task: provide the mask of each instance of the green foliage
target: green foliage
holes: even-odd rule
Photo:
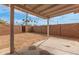
[[[0,19],[0,24],[6,24],[6,21],[2,19]]]

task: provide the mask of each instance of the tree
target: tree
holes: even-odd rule
[[[0,19],[0,24],[6,24],[6,21],[2,19]]]

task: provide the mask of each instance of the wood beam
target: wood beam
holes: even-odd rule
[[[51,5],[46,7],[48,8],[44,8],[46,9],[40,11],[39,13],[41,14],[43,12],[47,11],[47,10],[52,8],[50,7],[54,7],[58,5],[56,4],[48,4]]]
[[[28,8],[30,10],[32,10],[34,7],[32,3],[31,5],[33,6],[29,6],[28,4],[25,5],[27,9]]]
[[[26,4],[26,7],[28,7],[32,10],[39,5],[37,4]]]
[[[14,53],[14,5],[12,3],[10,6],[10,52],[11,54]]]
[[[61,13],[54,15],[49,16],[51,17],[55,17],[67,14],[72,13],[72,11],[68,11],[66,12]]]
[[[45,14],[46,16],[54,14],[52,15],[54,15],[61,12],[68,10],[72,10],[74,8],[78,8],[79,6],[79,5],[72,5],[70,6],[69,6],[65,8],[59,10],[55,12],[51,12],[47,14]]]
[[[49,19],[47,19],[47,36],[48,38],[50,34],[49,31],[50,30],[49,23]]]
[[[79,13],[79,9],[77,9],[73,12],[75,13]]]
[[[27,12],[31,14],[42,18],[46,19],[48,18],[43,15],[37,13],[33,11],[26,7],[19,4],[20,5],[15,4],[15,8],[22,11]]]
[[[79,8],[74,8],[76,9],[68,10],[61,12],[54,14],[48,16],[53,17],[59,16],[70,13],[75,12],[79,10]]]
[[[39,4],[32,9],[33,10],[34,10],[40,7],[41,6],[43,5],[41,4]]]
[[[65,4],[66,5],[58,5],[54,7],[52,6],[49,8],[41,12],[40,14],[47,14],[47,13],[52,11],[52,12],[60,9],[61,8],[66,7],[64,6],[69,6]]]
[[[41,7],[40,5],[38,9],[37,7],[34,11],[41,13],[39,12],[43,10],[44,10],[51,6],[50,4],[43,4]]]
[[[70,11],[62,13],[60,13],[49,17],[55,17],[67,14],[71,13],[73,12],[68,12]]]

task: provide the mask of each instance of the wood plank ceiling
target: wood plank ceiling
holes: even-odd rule
[[[19,4],[16,4],[15,7],[21,10],[29,13],[43,18],[49,18],[58,16],[66,14],[73,12],[78,12],[79,10],[79,5],[77,4],[21,4],[23,5]]]

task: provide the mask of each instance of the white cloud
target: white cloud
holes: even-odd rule
[[[19,10],[15,9],[15,12],[19,13],[23,13],[21,14],[25,13]]]
[[[16,24],[14,25],[22,24],[23,21],[21,20],[15,19],[14,23]]]
[[[16,18],[15,22],[24,22],[21,20],[17,20]]]
[[[0,7],[4,9],[7,9],[10,8],[5,5],[0,5]]]
[[[29,14],[29,16],[33,17],[37,17],[37,16]]]

